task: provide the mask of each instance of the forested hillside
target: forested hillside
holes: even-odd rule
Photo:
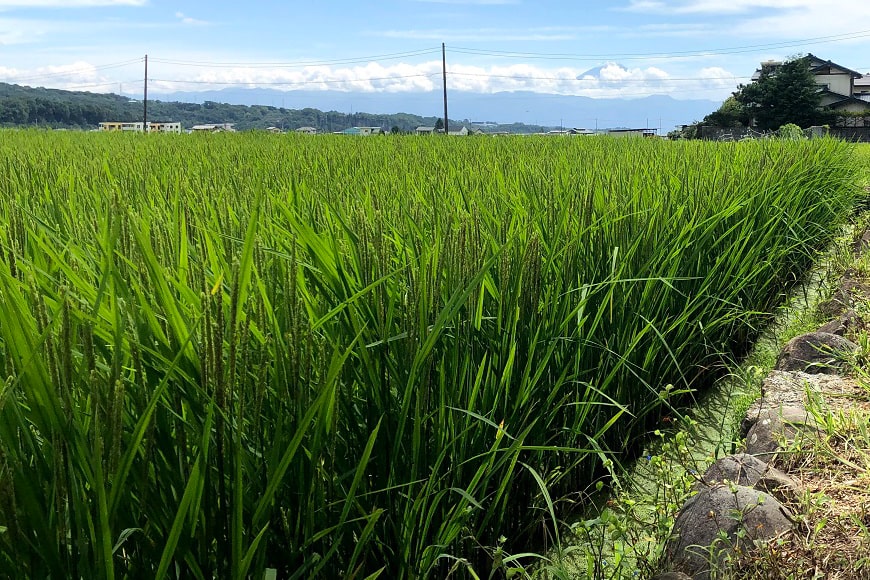
[[[412,131],[420,125],[435,126],[436,118],[403,113],[392,114],[346,113],[331,111],[325,112],[314,108],[290,109],[258,105],[251,106],[226,104],[209,101],[195,103],[148,101],[148,119],[154,121],[178,121],[185,127],[208,123],[234,123],[237,130],[264,129],[275,126],[289,131],[304,126],[316,127],[320,132],[340,131],[352,126],[378,126],[389,130],[396,128],[402,131]],[[118,95],[37,88],[0,83],[0,126],[49,126],[55,128],[95,129],[101,121],[137,121],[143,118],[143,102]],[[504,125],[498,129],[509,132],[527,132],[542,129],[520,124]],[[451,120],[451,125],[458,126],[469,121]]]

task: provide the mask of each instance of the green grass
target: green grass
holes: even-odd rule
[[[619,460],[638,446],[673,394],[705,386],[735,351],[743,352],[777,302],[837,231],[855,203],[857,172],[849,146],[833,141],[720,144],[598,139],[359,139],[240,135],[150,136],[7,132],[0,144],[0,321],[0,369],[5,369],[0,418],[0,570],[34,577],[260,577],[270,566],[286,577],[418,577],[513,567],[530,560],[513,554],[559,541],[552,523],[566,506],[560,499],[594,484],[604,459]]]

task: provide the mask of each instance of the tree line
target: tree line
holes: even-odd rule
[[[408,113],[374,114],[361,112],[347,113],[320,110],[315,108],[291,109],[260,105],[234,105],[209,101],[194,103],[163,101],[148,101],[148,120],[181,122],[183,127],[213,123],[233,123],[237,130],[266,129],[270,127],[292,130],[302,127],[314,127],[320,132],[334,132],[357,126],[374,126],[397,132],[413,132],[418,126],[435,126],[440,119],[435,116],[422,116]],[[45,126],[54,128],[95,129],[100,122],[114,121],[125,122],[141,121],[143,117],[143,102],[118,95],[30,87],[0,83],[0,126]],[[541,131],[543,127],[515,123],[496,127],[498,131],[517,132]],[[451,120],[450,127],[457,127],[470,124],[468,120]]]
[[[418,125],[435,125],[436,117],[425,117],[409,114],[376,115],[365,113],[348,114],[335,111],[326,112],[311,108],[298,110],[256,105],[233,105],[209,101],[194,103],[159,101],[148,101],[148,120],[181,122],[184,127],[212,123],[233,123],[238,130],[265,129],[272,126],[287,129],[310,126],[322,132],[338,131],[354,126],[382,126],[388,128],[396,127],[399,131],[413,131]],[[130,122],[143,120],[143,102],[118,95],[29,87],[0,83],[0,126],[47,126],[55,128],[94,129],[101,122],[111,121]]]

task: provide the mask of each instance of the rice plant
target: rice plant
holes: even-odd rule
[[[553,521],[602,473],[602,461],[625,461],[675,392],[693,393],[721,371],[721,358],[745,349],[789,284],[798,279],[850,212],[857,195],[857,171],[850,147],[839,142],[663,143],[644,140],[515,138],[497,139],[348,138],[256,135],[163,136],[4,132],[0,150],[0,349],[0,574],[37,577],[260,577],[271,567],[282,577],[408,578],[479,574],[527,561],[513,554],[545,549],[560,538]]]

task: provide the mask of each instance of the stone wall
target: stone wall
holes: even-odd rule
[[[807,409],[809,396],[816,401],[828,397],[839,404],[843,401],[867,396],[855,379],[845,376],[859,347],[849,339],[870,326],[870,321],[862,317],[862,305],[870,301],[870,282],[859,277],[855,270],[848,270],[830,299],[818,305],[818,310],[831,319],[816,331],[796,337],[787,343],[778,357],[775,369],[768,374],[762,385],[762,396],[751,405],[742,421],[740,436],[744,442],[741,452],[721,458],[708,469],[696,484],[697,493],[685,502],[676,519],[664,560],[668,570],[656,577],[661,580],[693,579],[707,580],[716,576],[734,561],[755,553],[759,545],[791,532],[795,524],[795,516],[780,502],[802,489],[801,482],[773,467],[778,454],[801,438],[818,436],[821,427]],[[870,246],[870,233],[866,232],[853,248],[857,256]]]

